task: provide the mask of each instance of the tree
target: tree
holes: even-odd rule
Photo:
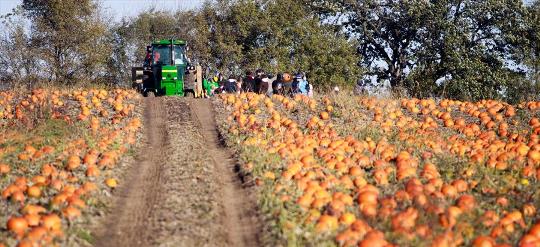
[[[172,13],[163,11],[156,11],[154,8],[141,13],[136,17],[129,20],[124,20],[118,30],[119,34],[123,36],[132,43],[135,48],[135,55],[138,60],[142,61],[146,54],[146,46],[150,44],[152,41],[160,39],[166,39],[174,37],[175,33],[176,21]]]
[[[208,46],[210,38],[210,32],[211,32],[208,20],[215,19],[214,15],[208,11],[209,5],[206,3],[200,11],[181,11],[176,13],[177,27],[178,27],[177,32],[178,37],[187,41],[190,48],[189,55],[193,60],[193,62],[201,64],[204,68],[208,68],[209,70],[216,69],[212,67],[215,64],[210,53],[212,49]]]
[[[34,83],[39,74],[38,74],[40,67],[35,56],[35,49],[31,46],[29,35],[25,29],[25,24],[24,20],[15,16],[11,16],[5,18],[5,32],[0,37],[0,41],[3,45],[0,48],[0,81],[10,82],[14,83],[23,82],[30,86]]]
[[[516,65],[522,62],[516,55],[520,40],[513,30],[522,28],[524,12],[523,3],[519,0],[490,0],[484,1],[462,0],[401,1],[395,0],[374,0],[340,1],[318,0],[311,4],[312,8],[328,22],[334,23],[338,29],[346,29],[350,36],[359,40],[359,52],[362,56],[362,64],[369,68],[368,75],[376,76],[378,80],[388,80],[392,88],[404,86],[411,95],[421,97],[439,96],[473,100],[485,98],[505,97],[505,91],[511,90],[513,86],[510,82],[516,78],[521,78],[525,75]]]
[[[120,23],[110,26],[110,34],[108,43],[111,45],[111,55],[107,61],[107,68],[108,82],[117,85],[125,84],[131,80],[131,73],[125,73],[130,67],[134,66],[132,59],[135,55],[130,54],[130,50],[133,50],[132,45],[133,38],[128,35],[129,31],[127,27],[127,20],[123,19]]]
[[[264,50],[263,55],[259,60],[264,61],[270,60],[264,55],[276,53],[269,58],[277,60],[278,65],[276,69],[283,71],[290,70],[307,72],[311,80],[320,88],[328,89],[336,85],[345,86],[352,86],[360,77],[362,71],[358,64],[359,59],[356,53],[357,43],[353,40],[349,40],[342,32],[334,30],[330,25],[322,23],[318,16],[313,14],[309,8],[301,2],[286,0],[280,0],[268,5],[265,14],[266,18],[264,23],[268,23],[267,34],[267,40],[260,49]],[[296,14],[292,15],[282,15],[288,11]]]
[[[420,47],[418,35],[425,20],[425,10],[428,5],[427,1],[375,0],[345,1],[338,2],[323,0],[313,2],[312,8],[316,9],[327,21],[335,23],[339,29],[346,29],[349,35],[357,39],[359,44],[358,51],[362,59],[360,63],[368,69],[366,75],[376,76],[379,81],[387,79],[392,87],[404,86],[407,71],[413,66],[415,52]]]
[[[525,39],[524,42],[525,46],[524,51],[524,55],[525,63],[529,68],[529,73],[531,79],[535,85],[537,95],[540,91],[540,1],[536,0],[527,9],[526,28],[524,33],[521,33]]]
[[[30,43],[37,51],[36,56],[47,70],[49,81],[54,80],[63,83],[72,83],[82,80],[92,81],[104,75],[106,62],[110,53],[110,46],[107,42],[107,27],[99,13],[99,6],[93,0],[24,0],[22,4],[23,13],[31,22],[31,30]]]
[[[148,11],[122,24],[120,35],[134,43],[138,53],[135,57],[142,58],[145,45],[149,44],[154,37],[177,37],[187,40],[190,47],[193,60],[199,62],[210,71],[218,71],[227,76],[239,76],[244,74],[245,70],[254,70],[261,67],[271,73],[304,71],[308,73],[311,82],[320,87],[330,87],[330,85],[351,85],[358,79],[361,69],[357,66],[356,43],[347,39],[343,33],[335,32],[329,25],[324,24],[301,3],[291,0],[262,1],[246,0],[235,1],[223,0],[212,3],[207,2],[198,11],[181,11],[176,13]],[[282,13],[296,13],[291,15]]]
[[[334,85],[353,85],[360,76],[361,71],[357,64],[358,60],[356,53],[356,42],[347,39],[343,33],[334,31],[330,25],[323,23],[302,1],[284,0],[274,1],[238,1],[231,4],[231,13],[227,23],[229,25],[230,35],[235,38],[236,47],[240,49],[243,59],[239,67],[256,68],[263,68],[271,73],[303,71],[307,73],[311,82],[320,88],[329,88]]]
[[[520,42],[520,38],[515,36],[515,29],[521,29],[523,11],[521,0],[509,1],[492,0],[486,1],[449,0],[445,1],[434,1],[430,4],[425,12],[427,21],[419,35],[419,49],[416,53],[416,58],[413,76],[407,80],[410,91],[417,96],[422,96],[422,90],[416,90],[419,84],[423,88],[431,88],[438,96],[471,100],[505,97],[505,91],[512,90],[514,78],[523,77],[524,73],[517,67],[509,64],[520,64],[519,60],[515,54]]]

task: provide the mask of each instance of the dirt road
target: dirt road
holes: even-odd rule
[[[199,100],[171,97],[145,98],[144,127],[145,144],[139,151],[135,160],[118,190],[114,193],[115,201],[110,213],[103,219],[102,230],[98,235],[94,246],[257,246],[259,229],[255,215],[255,202],[242,187],[233,169],[235,163],[227,149],[221,144],[209,100]]]

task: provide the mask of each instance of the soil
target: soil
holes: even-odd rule
[[[202,132],[211,158],[213,162],[215,171],[220,174],[218,181],[220,185],[221,202],[223,206],[223,213],[221,216],[221,223],[227,230],[227,237],[229,246],[258,246],[261,235],[261,226],[257,216],[257,211],[255,197],[248,192],[248,188],[243,187],[242,182],[236,171],[234,156],[224,147],[224,143],[219,134],[210,100],[203,100],[199,101],[195,101],[190,105],[194,116],[196,116],[199,122],[199,128]]]
[[[236,162],[229,150],[225,148],[220,140],[210,100],[204,99],[193,99],[173,97],[144,98],[144,145],[140,148],[123,181],[114,193],[113,205],[110,211],[103,219],[94,246],[258,246],[261,229],[257,216],[256,203],[249,190],[243,188],[240,180],[234,170]]]

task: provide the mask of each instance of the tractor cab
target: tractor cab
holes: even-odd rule
[[[163,40],[157,43],[154,43],[150,46],[147,47],[147,57],[148,61],[145,61],[145,64],[156,66],[186,66],[189,62],[186,56],[186,47],[185,42],[177,42],[170,44],[166,44]]]

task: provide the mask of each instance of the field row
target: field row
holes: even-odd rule
[[[2,134],[0,141],[0,187],[1,191],[0,208],[3,212],[0,216],[0,224],[5,227],[0,232],[0,246],[47,246],[59,243],[63,245],[90,244],[93,236],[81,225],[89,224],[86,216],[99,214],[103,207],[103,198],[117,186],[116,174],[112,172],[119,161],[136,142],[141,122],[134,108],[140,99],[134,91],[117,89],[110,91],[96,89],[88,90],[50,90],[38,89],[27,94],[19,92],[0,92],[0,130]]]
[[[342,94],[316,99],[298,96],[293,99],[280,96],[266,97],[254,94],[222,95],[217,107],[225,112],[222,116],[222,131],[229,145],[236,149],[239,155],[242,173],[253,180],[258,186],[259,204],[267,222],[267,242],[271,244],[361,246],[450,246],[463,245],[486,246],[535,246],[540,244],[540,226],[536,205],[539,205],[540,122],[538,118],[539,102],[528,102],[515,106],[496,101],[466,102],[448,100],[416,99],[391,100],[350,96]]]

